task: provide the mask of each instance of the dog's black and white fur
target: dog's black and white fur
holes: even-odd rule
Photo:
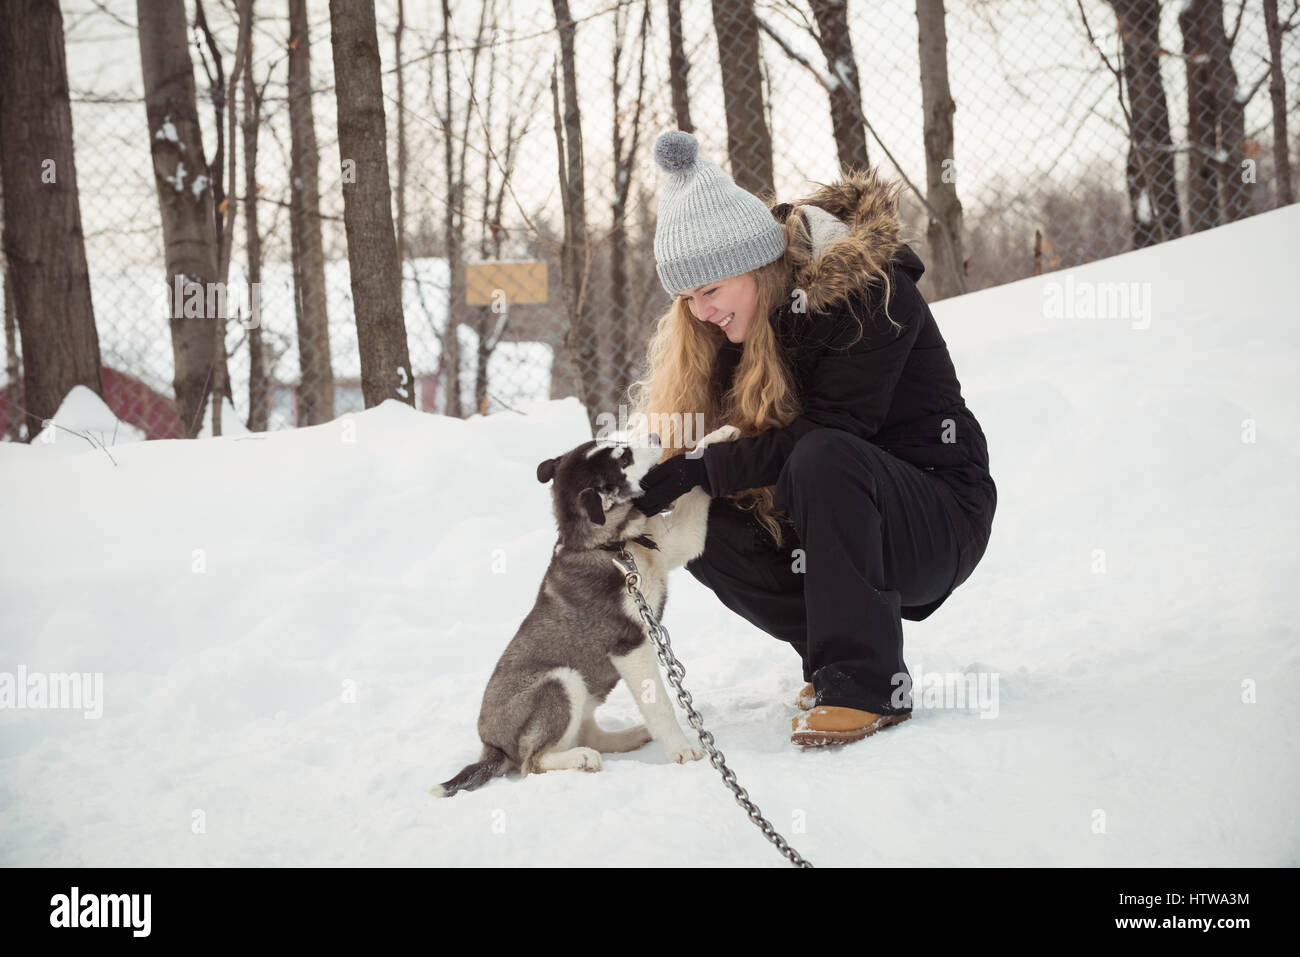
[[[648,639],[635,603],[626,593],[623,574],[613,561],[615,543],[623,542],[636,561],[641,591],[657,619],[663,615],[668,570],[685,564],[703,552],[710,498],[700,487],[678,498],[669,514],[646,518],[630,501],[642,493],[640,480],[661,457],[657,435],[639,444],[592,440],[537,466],[538,481],[550,482],[559,537],[534,605],[500,659],[488,683],[477,721],[483,747],[480,759],[430,792],[439,797],[479,787],[494,777],[518,770],[526,774],[561,769],[600,770],[602,753],[631,751],[654,739],[662,745],[670,761],[682,763],[704,757],[704,749],[684,736],[661,680],[653,642]],[[630,729],[610,731],[598,727],[592,715],[621,679],[627,682],[646,722]],[[739,430],[727,425],[702,439],[695,449],[737,437]],[[647,535],[657,548],[633,541]]]

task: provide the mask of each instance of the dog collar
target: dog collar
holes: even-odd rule
[[[651,549],[659,549],[657,544],[648,534],[641,534],[629,540],[648,548]],[[613,551],[617,551],[624,548],[628,539],[611,542],[598,546],[604,550]]]

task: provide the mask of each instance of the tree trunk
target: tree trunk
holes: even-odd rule
[[[1277,0],[1264,0],[1264,11],[1270,54],[1270,82],[1269,89],[1273,114],[1274,154],[1275,176],[1278,186],[1276,205],[1280,206],[1295,203],[1288,148],[1288,141],[1285,80],[1282,70],[1281,36],[1277,8]]]
[[[223,289],[229,290],[229,272],[234,240],[234,224],[237,206],[237,166],[236,133],[237,91],[251,52],[252,0],[237,0],[238,33],[230,86],[227,94],[229,147],[228,202],[223,226],[219,230],[218,280]],[[223,412],[223,398],[230,397],[230,388],[227,373],[225,334],[226,317],[223,311],[216,324],[214,349],[221,359],[214,367],[214,379],[211,391],[211,435],[222,436]]]
[[[137,0],[137,16],[149,136],[164,236],[167,282],[171,302],[170,321],[175,368],[174,387],[186,437],[197,436],[216,364],[226,360],[214,347],[223,310],[219,297],[207,294],[217,290],[219,252],[212,189],[204,156],[197,111],[183,0]]]
[[[488,368],[492,347],[493,305],[480,305],[473,311],[477,341],[474,383],[474,407],[479,414],[486,414],[488,409]],[[491,240],[496,231],[492,227],[492,161],[483,163],[482,214],[480,220],[479,261],[493,261],[499,258],[500,242]],[[497,52],[495,45],[489,49],[488,86],[483,114],[484,132],[484,153],[486,157],[494,157],[492,132],[494,120],[493,106],[496,78]],[[495,16],[493,11],[492,23],[495,28]],[[497,254],[493,255],[494,244]],[[485,14],[489,7],[485,4]]]
[[[318,179],[318,156],[312,109],[310,53],[306,0],[289,0],[290,31],[288,97],[291,138],[291,200],[290,223],[300,375],[298,425],[312,425],[328,422],[334,418],[334,387],[331,364]]]
[[[245,214],[248,288],[250,313],[247,330],[250,370],[248,428],[254,432],[266,432],[269,416],[269,395],[260,324],[260,311],[256,316],[251,313],[254,295],[261,281],[261,252],[258,222],[258,184],[256,167],[262,96],[254,82],[251,50],[245,55],[245,89],[243,135],[245,163]]]
[[[444,69],[444,148],[446,195],[447,199],[444,209],[444,234],[448,271],[447,317],[442,346],[446,379],[444,409],[446,415],[459,418],[464,416],[461,389],[461,360],[459,334],[462,304],[464,300],[464,268],[462,246],[463,233],[456,222],[463,198],[462,184],[457,181],[452,117],[451,42],[450,22],[452,16],[448,0],[442,0],[443,26],[442,34]]]
[[[1243,179],[1244,139],[1244,103],[1238,99],[1238,81],[1231,59],[1231,44],[1224,31],[1222,0],[1187,0],[1177,17],[1183,31],[1189,83],[1189,126],[1195,182],[1191,184],[1194,198],[1189,204],[1194,217],[1201,213],[1205,221],[1192,223],[1193,230],[1240,219],[1251,214],[1251,198]],[[1208,202],[1211,206],[1208,214],[1202,210]]]
[[[200,57],[209,81],[208,91],[214,114],[215,148],[212,160],[208,166],[207,173],[213,196],[214,225],[219,244],[224,232],[225,214],[230,207],[227,202],[224,177],[226,88],[224,74],[224,63],[221,51],[208,25],[202,0],[194,0],[195,16],[195,29],[201,32],[212,61],[212,68],[208,69],[207,62]]]
[[[365,407],[370,408],[390,398],[414,405],[415,388],[410,363],[400,295],[401,280],[392,215],[385,118],[374,4],[365,0],[330,0],[331,39],[335,74],[340,157],[345,168],[343,181],[344,213]],[[355,163],[353,177],[346,167]]]
[[[397,19],[394,35],[394,43],[397,91],[397,186],[396,207],[397,211],[396,232],[397,255],[400,271],[405,258],[407,149],[405,131],[405,115],[406,109],[402,43],[405,28],[404,5],[403,0],[397,0]]]
[[[829,94],[832,124],[839,164],[842,170],[861,170],[869,167],[865,127],[861,105],[859,77],[851,39],[846,0],[809,0],[817,27],[817,38],[827,64],[829,74],[836,82]],[[943,11],[940,1],[938,14],[941,30]],[[946,88],[946,63],[943,83]],[[918,19],[922,13],[918,5]]]
[[[1218,179],[1225,222],[1234,222],[1252,214],[1251,194],[1243,177],[1245,133],[1244,101],[1239,98],[1238,78],[1231,59],[1232,45],[1224,30],[1222,0],[1199,0],[1208,8],[1204,22],[1210,65],[1210,79],[1217,106]]]
[[[682,33],[681,0],[668,0],[670,86],[677,129],[687,132],[694,132],[689,107],[689,75],[690,65],[685,53]]]
[[[1192,0],[1182,6],[1177,17],[1183,40],[1183,51],[1187,82],[1188,119],[1187,124],[1188,152],[1188,227],[1191,233],[1220,225],[1220,216],[1214,159],[1216,103],[1210,77],[1209,59],[1204,44],[1203,34],[1204,4],[1197,0]]]
[[[965,260],[962,233],[962,208],[955,185],[953,115],[955,108],[948,81],[945,15],[943,0],[917,0],[918,40],[924,123],[923,133],[927,168],[927,198],[936,215],[929,218],[927,234],[936,300],[965,293]]]
[[[570,13],[567,0],[552,0],[560,42],[564,92],[564,107],[562,117],[559,107],[557,78],[552,74],[552,95],[559,163],[559,172],[564,221],[564,243],[561,255],[561,270],[570,323],[565,339],[565,346],[578,375],[580,398],[586,409],[594,433],[598,400],[589,380],[598,368],[597,341],[588,303],[587,289],[589,253],[585,211],[585,192],[580,110],[578,105],[574,42],[576,25]]]
[[[1130,205],[1132,211],[1135,249],[1181,236],[1181,217],[1169,116],[1159,65],[1160,44],[1158,32],[1160,13],[1158,0],[1109,0],[1115,13],[1123,45],[1124,77],[1127,86],[1130,118],[1128,174]]]
[[[52,417],[66,394],[77,385],[84,385],[103,396],[101,360],[92,307],[77,189],[62,19],[57,0],[8,0],[0,5],[0,178],[3,182],[4,248],[22,349],[29,436],[39,433],[41,420]]]
[[[732,178],[738,186],[766,200],[775,196],[771,137],[765,116],[760,69],[759,28],[751,0],[712,0],[714,27],[718,44],[728,136],[728,148]]]
[[[645,98],[645,62],[650,20],[650,8],[647,0],[643,10],[638,36],[638,71],[630,133],[625,142],[622,121],[625,111],[621,95],[620,63],[625,31],[616,28],[613,70],[613,131],[614,181],[612,185],[612,226],[610,238],[610,346],[608,350],[610,365],[603,408],[617,414],[617,405],[624,401],[629,380],[628,367],[636,362],[633,353],[634,332],[639,337],[641,331],[629,312],[628,293],[628,238],[626,217],[633,173],[639,158],[640,130]]]
[[[504,156],[496,162],[484,164],[484,191],[483,230],[480,247],[483,260],[499,261],[502,257],[502,249],[507,233],[502,224],[505,195],[511,185],[520,143],[528,130],[529,120],[535,113],[536,100],[540,94],[536,88],[531,102],[517,100],[511,76],[507,74]],[[503,302],[480,307],[481,330],[476,368],[476,407],[486,412],[488,398],[488,370],[490,358],[503,337],[510,322],[510,303]],[[487,131],[485,135],[485,149],[488,156],[497,157],[500,152],[494,147],[491,132],[493,127],[497,53],[495,45],[492,50],[488,73],[490,78],[487,97]],[[492,170],[498,168],[501,174],[495,185],[492,181]],[[492,26],[497,24],[494,5]]]

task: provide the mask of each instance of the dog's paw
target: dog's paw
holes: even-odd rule
[[[706,753],[702,746],[684,741],[680,745],[664,746],[669,762],[683,764],[690,761],[702,759]]]
[[[730,425],[725,425],[704,436],[695,446],[695,450],[702,450],[712,444],[716,443],[733,441],[740,436],[740,431],[737,427]]]
[[[572,768],[589,772],[596,772],[602,770],[602,761],[600,753],[591,747],[577,747],[571,752],[573,756]]]

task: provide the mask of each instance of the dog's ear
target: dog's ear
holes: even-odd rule
[[[775,206],[771,209],[771,213],[778,222],[784,224],[793,210],[793,204],[786,201]]]
[[[596,525],[605,525],[605,516],[601,496],[594,488],[586,488],[578,495],[578,502],[586,511],[591,522]]]
[[[560,457],[556,457],[542,462],[537,466],[537,477],[539,482],[543,484],[552,480],[554,476]]]

